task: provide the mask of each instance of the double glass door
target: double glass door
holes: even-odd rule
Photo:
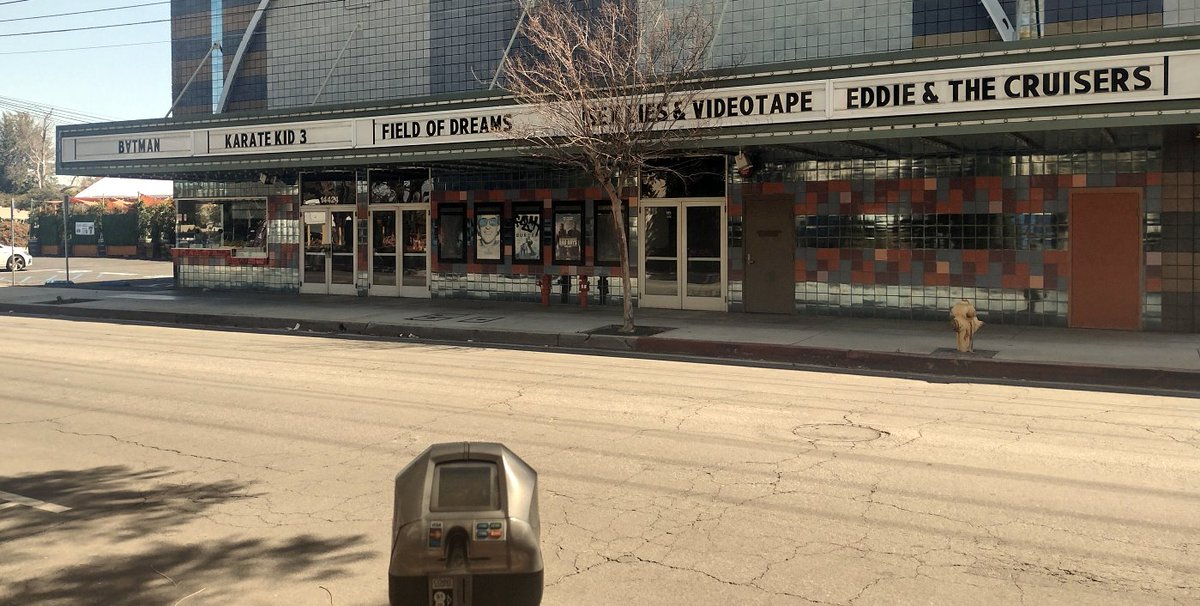
[[[303,255],[301,293],[356,295],[355,278],[355,263],[357,250],[354,207],[331,207],[315,209],[305,207],[302,212],[303,232]]]
[[[697,199],[693,200],[641,200],[639,227],[641,231],[640,260],[641,273],[639,305],[646,307],[726,311],[727,285],[726,257],[727,253],[725,199]]]
[[[427,204],[403,204],[384,206],[372,206],[369,249],[370,277],[369,294],[384,296],[430,297],[428,239],[429,210]]]

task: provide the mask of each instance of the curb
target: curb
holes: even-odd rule
[[[982,358],[936,358],[919,354],[773,345],[765,344],[694,341],[653,337],[643,337],[638,344],[638,352],[662,355],[687,355],[726,359],[751,360],[862,371],[876,371],[970,379],[1021,381],[1061,385],[1068,384],[1144,390],[1200,393],[1200,372],[1196,371],[1041,362],[1011,361]]]
[[[645,336],[619,336],[578,333],[544,333],[389,324],[161,311],[67,307],[50,304],[0,303],[0,312],[36,316],[50,316],[256,330],[290,331],[296,329],[316,333],[526,347],[545,347],[633,354],[763,362],[855,371],[882,372],[942,377],[957,380],[993,380],[1160,391],[1200,393],[1200,371],[997,360],[984,358],[937,358],[918,354],[732,342],[720,342]]]

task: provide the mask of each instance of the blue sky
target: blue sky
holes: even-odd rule
[[[171,105],[170,60],[170,2],[165,0],[0,0],[0,96],[60,107],[119,120],[163,117]],[[158,23],[111,28],[37,35],[10,35],[37,31],[133,23],[142,21],[162,21]],[[152,3],[143,7],[70,16],[14,21],[10,19]],[[77,48],[135,44],[137,45],[81,50],[62,50]]]

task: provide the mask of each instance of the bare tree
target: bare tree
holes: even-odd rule
[[[19,191],[50,187],[54,174],[54,126],[50,112],[39,117],[26,112],[5,113],[0,119],[0,164],[3,164],[4,176],[14,190]]]
[[[533,153],[582,170],[596,181],[610,200],[622,276],[624,318],[621,332],[634,332],[628,242],[622,205],[624,188],[637,184],[637,176],[652,160],[680,150],[681,146],[697,137],[695,129],[701,126],[686,111],[700,90],[699,77],[704,69],[714,32],[709,5],[674,3],[668,7],[666,0],[597,0],[579,3],[568,0],[539,0],[535,6],[524,7],[527,19],[522,30],[524,43],[504,67],[504,88],[527,110],[527,120],[516,121],[510,136],[526,141]]]

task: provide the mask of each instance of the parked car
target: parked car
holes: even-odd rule
[[[10,246],[6,244],[0,244],[0,259],[4,260],[5,268],[11,271],[19,271],[27,268],[33,263],[33,258],[27,248]]]

